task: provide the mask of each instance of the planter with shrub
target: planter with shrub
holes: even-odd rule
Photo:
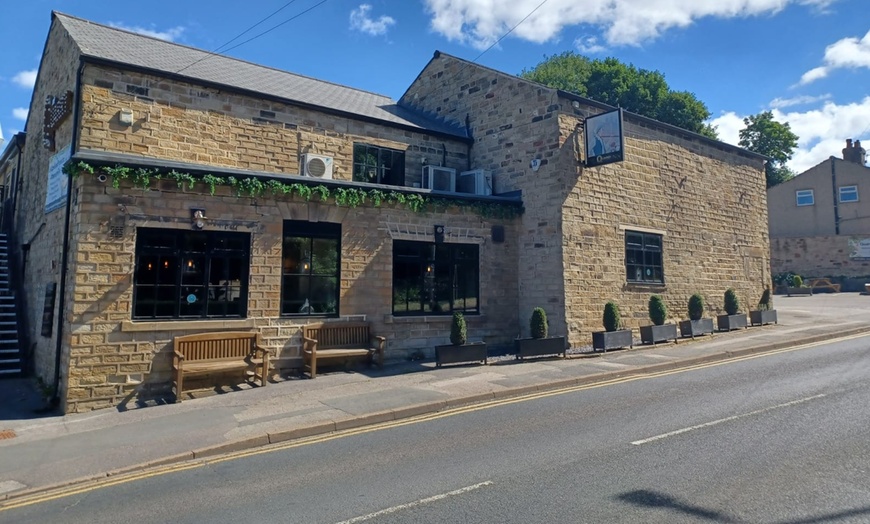
[[[772,296],[769,288],[765,288],[756,310],[750,310],[750,324],[754,326],[757,325],[773,324],[777,323],[777,313],[773,306]]]
[[[792,278],[792,285],[787,288],[787,296],[800,295],[812,295],[813,291],[811,287],[805,287],[803,284],[803,278],[799,275],[794,275]]]
[[[640,331],[641,339],[644,344],[653,344],[673,339],[676,343],[677,339],[677,324],[665,324],[667,317],[667,307],[660,295],[652,295],[649,300],[648,305],[648,310],[650,319],[654,325],[641,326]]]
[[[724,293],[724,304],[726,315],[717,315],[717,326],[720,331],[729,331],[748,327],[747,322],[747,318],[745,314],[739,312],[740,307],[738,298],[735,291],[730,288]]]
[[[679,324],[681,337],[693,337],[714,333],[713,319],[703,317],[705,306],[704,298],[701,294],[695,293],[689,298],[688,305],[689,320],[681,321]]]
[[[566,350],[565,336],[555,337],[548,337],[548,323],[546,314],[544,308],[536,307],[533,311],[530,320],[530,330],[531,338],[519,338],[515,340],[515,350],[517,359],[549,355],[560,354],[564,357]]]
[[[443,364],[477,361],[482,361],[485,365],[487,362],[487,347],[485,342],[467,343],[467,327],[464,315],[460,312],[454,312],[452,317],[450,338],[451,344],[435,346],[436,363],[436,367],[440,367]]]
[[[609,349],[617,349],[627,347],[633,347],[633,342],[632,331],[629,329],[620,329],[621,325],[621,318],[618,306],[614,301],[608,301],[604,308],[603,323],[605,331],[595,332],[592,333],[593,345],[595,351],[601,350],[606,352]]]

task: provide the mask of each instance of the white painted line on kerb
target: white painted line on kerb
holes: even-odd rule
[[[426,498],[413,502],[396,506],[366,515],[360,516],[336,524],[352,524],[369,520],[373,518],[422,505],[441,500],[454,496],[463,494],[493,484],[493,481],[486,481],[481,483],[459,489],[442,494]]]
[[[824,393],[813,396],[804,398],[750,412],[721,419],[677,430],[648,438],[631,442],[632,445],[640,445],[700,429],[743,418],[765,413],[774,410],[803,403],[820,398],[825,397]]]

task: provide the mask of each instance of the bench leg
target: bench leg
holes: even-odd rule
[[[181,403],[182,401],[183,373],[182,370],[176,370],[176,386],[175,403]]]

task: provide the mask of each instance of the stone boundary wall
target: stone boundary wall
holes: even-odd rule
[[[849,241],[858,241],[870,239],[870,232],[865,236],[832,236],[771,238],[771,267],[774,274],[790,271],[805,277],[841,277],[854,278],[870,276],[870,259],[862,259],[849,257],[852,250]]]

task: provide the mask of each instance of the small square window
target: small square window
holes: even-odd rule
[[[812,189],[808,190],[800,190],[796,191],[796,202],[797,206],[810,206],[814,205],[814,193]]]
[[[856,185],[850,186],[843,186],[839,187],[839,202],[844,203],[851,202],[855,202],[859,201],[858,189]]]

